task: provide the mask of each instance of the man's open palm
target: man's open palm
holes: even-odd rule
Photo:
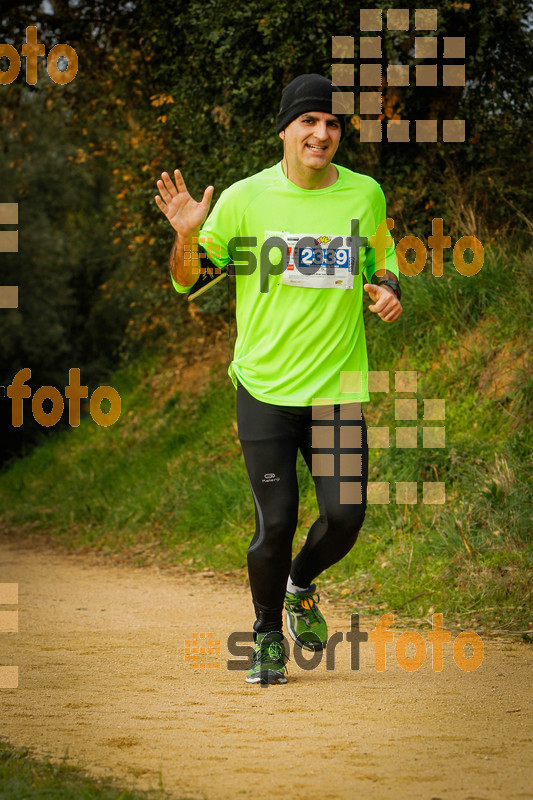
[[[180,171],[174,169],[175,186],[167,172],[162,172],[162,178],[156,182],[161,196],[155,195],[155,202],[177,232],[186,235],[199,229],[207,216],[214,188],[213,186],[209,186],[205,189],[201,202],[196,202],[189,194]]]

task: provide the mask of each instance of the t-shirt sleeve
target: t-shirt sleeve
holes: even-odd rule
[[[242,217],[242,204],[237,182],[222,192],[215,206],[206,219],[200,231],[199,242],[206,252],[208,258],[216,267],[225,268],[232,259],[228,249],[228,245],[232,238],[238,235],[239,228]]]
[[[188,286],[183,286],[176,281],[173,276],[171,272],[170,271],[170,276],[172,284],[174,288],[178,293],[183,294],[188,293],[194,284],[194,283]]]
[[[385,237],[392,239],[389,229],[384,225],[387,218],[385,196],[379,184],[375,183],[375,194],[373,198],[372,206],[374,214],[375,228],[374,236],[371,237],[365,252],[365,262],[363,271],[369,283],[377,270],[384,269],[394,274],[399,278],[399,271],[396,258],[394,242],[389,246],[385,246]],[[383,223],[381,228],[378,232],[379,223]]]

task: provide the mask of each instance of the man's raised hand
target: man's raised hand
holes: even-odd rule
[[[214,187],[209,185],[205,190],[201,202],[196,202],[189,194],[180,171],[177,168],[174,172],[175,186],[167,172],[163,172],[161,178],[157,183],[160,194],[155,196],[155,201],[159,208],[165,215],[176,232],[185,235],[199,230],[208,214]]]

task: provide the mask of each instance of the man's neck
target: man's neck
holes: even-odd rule
[[[338,172],[335,166],[331,163],[322,170],[317,170],[305,169],[300,171],[297,167],[288,164],[286,159],[282,160],[282,168],[286,177],[292,182],[301,188],[309,190],[326,188],[336,182],[338,178]]]

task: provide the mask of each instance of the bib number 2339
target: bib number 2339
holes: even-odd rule
[[[283,271],[282,283],[289,286],[316,288],[326,288],[349,289],[353,288],[354,276],[352,268],[352,254],[346,237],[309,234],[289,234],[285,233],[281,235],[287,243],[288,257],[287,267]],[[329,245],[335,238],[335,247]],[[305,242],[298,244],[304,238]]]

